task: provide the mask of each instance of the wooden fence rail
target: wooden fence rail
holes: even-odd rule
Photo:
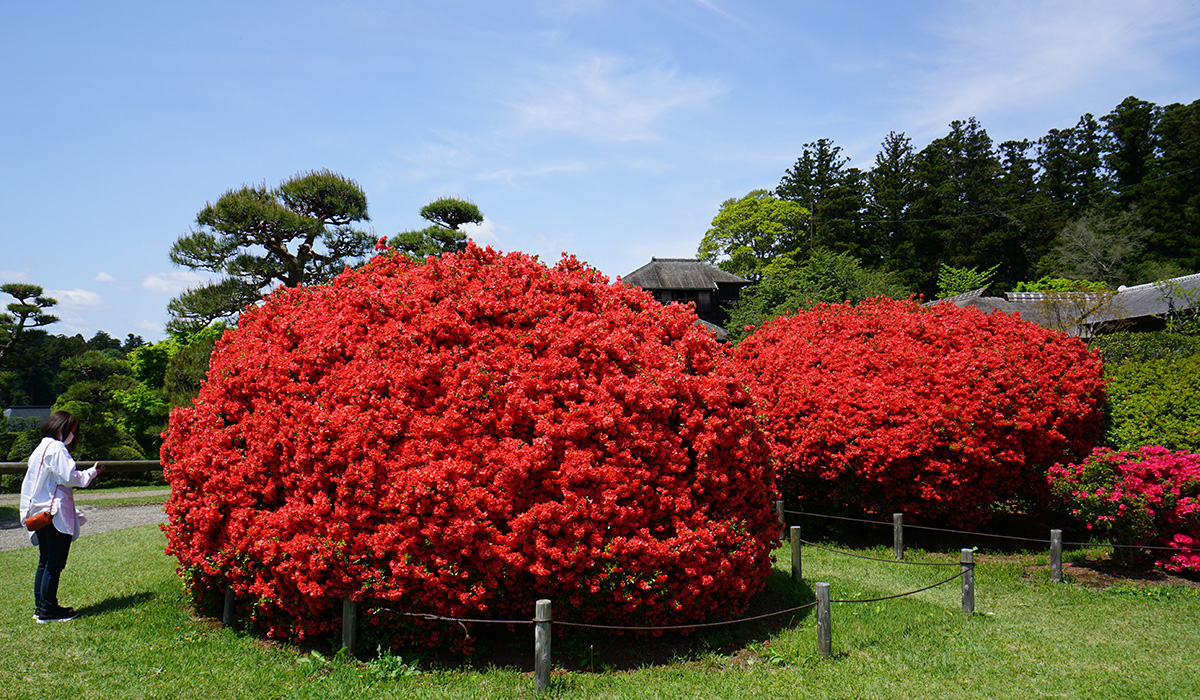
[[[102,460],[98,462],[107,472],[135,472],[156,471],[161,469],[161,463],[156,460],[106,461]],[[0,462],[0,474],[25,474],[28,464],[24,462]],[[87,467],[95,461],[82,460],[77,464],[81,467]]]

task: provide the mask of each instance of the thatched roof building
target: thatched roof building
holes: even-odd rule
[[[727,319],[726,309],[736,302],[742,288],[750,284],[748,280],[727,272],[706,262],[692,258],[656,258],[620,279],[622,283],[640,287],[653,294],[661,304],[694,302],[697,315],[706,327],[710,327],[722,341],[726,336],[723,326]]]

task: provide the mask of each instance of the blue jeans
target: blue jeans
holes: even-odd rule
[[[71,535],[61,533],[51,524],[37,531],[39,551],[39,561],[35,576],[34,591],[36,613],[40,616],[54,613],[59,607],[57,596],[61,572],[65,568],[71,544],[73,539]]]

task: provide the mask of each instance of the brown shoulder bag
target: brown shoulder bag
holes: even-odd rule
[[[26,529],[31,532],[36,531],[48,526],[52,523],[53,517],[49,509],[30,516],[24,519],[24,524]],[[45,453],[44,453],[39,468],[38,479],[44,465]],[[53,507],[53,495],[51,505]]]

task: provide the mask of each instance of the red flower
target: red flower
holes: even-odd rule
[[[1078,340],[1004,314],[989,314],[944,303],[925,308],[913,302],[879,298],[858,304],[824,305],[769,322],[737,346],[733,358],[762,415],[781,471],[781,487],[786,496],[822,509],[847,508],[880,515],[897,511],[962,524],[978,524],[988,517],[988,506],[1005,498],[1044,498],[1046,469],[1055,462],[1087,454],[1100,435],[1104,388],[1099,357]]]
[[[722,349],[681,306],[663,307],[639,289],[608,285],[606,278],[570,257],[549,269],[531,257],[471,247],[418,266],[401,256],[386,254],[322,287],[279,290],[225,335],[214,353],[208,378],[194,406],[174,412],[164,448],[164,469],[174,491],[168,505],[168,544],[196,593],[227,587],[255,603],[254,620],[272,635],[298,637],[335,630],[342,597],[387,600],[406,610],[456,616],[528,617],[537,598],[550,597],[562,618],[637,624],[684,623],[737,612],[763,584],[777,527],[773,521],[774,475],[750,397],[726,372]],[[436,643],[426,624],[379,619],[376,624],[409,624],[409,642]]]

